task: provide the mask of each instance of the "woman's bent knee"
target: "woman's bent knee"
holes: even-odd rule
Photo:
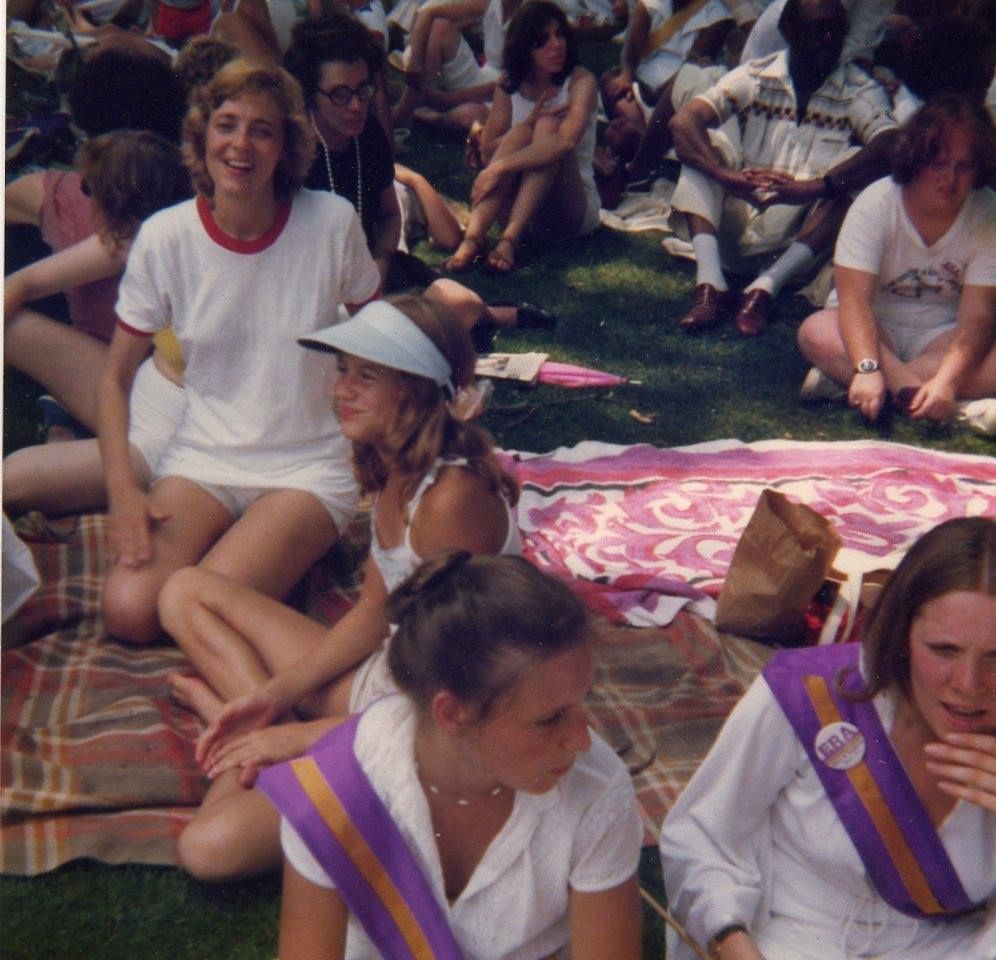
[[[191,606],[199,601],[200,585],[204,573],[196,567],[185,567],[172,574],[161,589],[158,599],[158,616],[163,629],[171,635],[178,632]]]
[[[36,499],[35,478],[37,473],[29,467],[31,456],[25,448],[12,453],[3,459],[3,491],[2,498],[4,511],[15,516],[30,509]]]
[[[208,882],[224,882],[258,875],[278,869],[281,861],[278,817],[275,810],[260,792],[253,790],[240,795],[236,809],[229,802],[202,809],[179,837],[177,852],[181,866],[197,879]]]
[[[111,572],[105,586],[102,607],[105,631],[112,638],[125,643],[148,646],[157,640],[161,632],[157,611],[157,591],[142,579],[121,573],[120,568]]]

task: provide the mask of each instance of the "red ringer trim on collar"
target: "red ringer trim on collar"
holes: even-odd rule
[[[152,337],[155,333],[136,329],[127,323],[115,314],[117,324],[128,333],[135,336],[146,338]]]
[[[278,206],[276,219],[270,228],[258,238],[247,241],[239,240],[230,236],[221,229],[215,219],[209,202],[205,196],[198,195],[196,202],[197,210],[202,224],[211,239],[224,249],[240,254],[254,254],[264,251],[278,239],[289,219],[292,203],[290,199],[281,201]]]

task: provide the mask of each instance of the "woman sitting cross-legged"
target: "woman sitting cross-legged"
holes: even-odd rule
[[[345,436],[352,441],[356,474],[364,491],[376,495],[371,520],[371,547],[357,604],[331,629],[270,598],[201,567],[181,571],[168,581],[159,604],[165,627],[192,662],[201,677],[173,676],[173,693],[210,723],[198,747],[198,756],[214,782],[199,812],[180,838],[181,864],[202,879],[222,880],[277,868],[280,856],[276,814],[257,790],[249,789],[256,767],[299,755],[334,723],[395,688],[387,670],[388,621],[384,598],[426,557],[454,547],[477,553],[519,553],[520,539],[512,508],[517,496],[513,481],[501,469],[492,452],[490,438],[476,425],[459,420],[452,412],[473,375],[474,353],[467,333],[454,316],[422,297],[406,295],[365,306],[354,318],[303,339],[306,346],[337,351],[340,374],[333,388],[333,403]],[[273,722],[290,720],[294,710],[307,722]]]
[[[614,752],[588,728],[583,703],[593,681],[593,650],[582,605],[566,586],[539,572],[520,557],[472,557],[467,551],[451,551],[426,562],[387,598],[387,614],[398,626],[391,645],[390,670],[402,694],[382,698],[354,720],[331,731],[305,758],[263,771],[259,786],[284,815],[281,830],[285,862],[279,950],[281,960],[399,960],[413,955],[501,960],[562,956],[568,949],[573,960],[637,960],[640,955],[640,913],[636,871],[642,833],[629,774]],[[372,858],[343,856],[366,842],[377,852]],[[340,804],[345,814],[333,819],[329,811]]]
[[[283,596],[317,558],[326,552],[354,512],[357,494],[347,445],[325,397],[331,370],[327,359],[302,351],[295,341],[338,320],[339,305],[361,304],[375,295],[380,282],[353,208],[337,196],[299,189],[313,156],[314,140],[296,81],[279,67],[235,59],[194,92],[184,129],[184,150],[198,193],[196,199],[159,213],[143,223],[130,254],[117,305],[118,322],[99,384],[99,438],[107,477],[112,565],[105,586],[102,611],[109,635],[133,642],[152,642],[159,634],[157,603],[161,587],[176,569],[199,563],[273,596]],[[128,398],[136,368],[147,351],[151,334],[171,324],[183,350],[186,409],[147,493],[133,472],[127,448]]]
[[[463,242],[444,267],[452,272],[467,269],[483,254],[487,233],[496,220],[504,224],[501,238],[487,258],[488,267],[506,274],[516,266],[516,248],[527,227],[544,241],[581,236],[593,231],[599,223],[599,200],[591,163],[595,142],[597,84],[593,74],[577,64],[576,39],[561,8],[548,0],[528,0],[513,17],[508,26],[503,55],[503,73],[480,141],[487,164],[474,180],[471,196],[472,209]]]
[[[803,400],[847,395],[851,405],[874,421],[888,398],[913,418],[943,421],[955,411],[957,401],[976,401],[959,405],[959,415],[978,431],[996,436],[996,354],[993,319],[996,314],[996,196],[988,186],[996,170],[996,131],[985,109],[957,95],[942,95],[924,105],[905,126],[893,162],[893,176],[870,185],[854,200],[842,227],[835,251],[836,299],[802,323],[797,337],[804,356],[814,365],[801,391]]]

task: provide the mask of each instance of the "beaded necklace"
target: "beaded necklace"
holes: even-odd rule
[[[358,142],[358,138],[354,137],[353,142],[356,166],[356,205],[357,214],[361,223],[363,222],[362,166],[361,161],[361,154]],[[330,157],[330,150],[317,125],[313,113],[309,113],[309,118],[314,131],[323,151],[326,169],[330,188],[333,193],[340,193],[335,184]]]

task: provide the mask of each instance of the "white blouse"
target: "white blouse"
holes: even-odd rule
[[[553,789],[539,796],[516,792],[513,811],[456,900],[448,903],[428,805],[414,766],[415,711],[407,697],[398,694],[378,701],[367,710],[359,724],[354,749],[362,767],[411,848],[440,903],[464,955],[475,960],[536,960],[554,953],[569,942],[568,891],[592,892],[610,889],[632,877],[637,869],[642,833],[631,780],[623,764],[607,744],[592,732],[592,746]],[[286,860],[307,880],[330,889],[334,884],[285,819],[280,830]],[[347,935],[346,960],[376,960],[379,955],[351,913]]]
[[[913,919],[889,906],[871,885],[862,862],[803,747],[765,681],[760,675],[728,718],[714,746],[664,822],[660,844],[667,893],[674,912],[701,944],[731,923],[744,923],[767,960],[956,960],[993,960],[992,951],[985,955],[980,937],[985,920],[978,914],[945,923]],[[960,800],[937,831],[970,900],[980,903],[996,895],[996,816]],[[896,707],[891,695],[881,694],[873,700],[886,731],[891,727]],[[668,958],[684,960],[692,955],[678,945]]]

